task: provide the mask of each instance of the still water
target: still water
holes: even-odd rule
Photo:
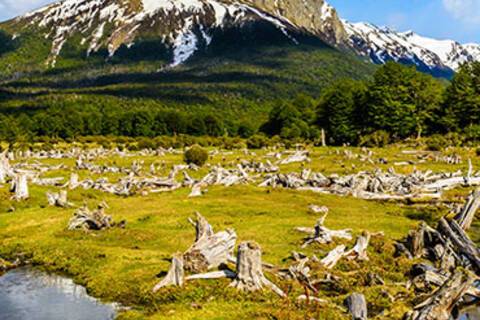
[[[115,318],[115,306],[112,304],[103,304],[88,295],[85,289],[81,286],[75,284],[70,279],[56,275],[52,275],[30,268],[20,268],[11,271],[0,277],[0,320],[109,320]]]

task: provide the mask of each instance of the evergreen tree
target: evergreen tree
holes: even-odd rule
[[[441,122],[447,131],[459,131],[465,128],[473,125],[480,124],[480,62],[474,62],[469,64],[464,64],[452,80],[451,84],[446,90],[443,116]]]

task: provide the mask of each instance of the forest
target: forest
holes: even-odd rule
[[[233,115],[223,115],[210,110],[163,108],[121,109],[101,104],[89,107],[64,104],[39,108],[32,112],[1,113],[0,118],[0,140],[11,142],[33,141],[46,138],[74,139],[87,136],[155,137],[185,135],[196,137],[204,136],[219,137],[237,137],[258,140],[273,138],[297,142],[304,141],[319,143],[321,130],[325,129],[328,145],[369,145],[380,146],[409,138],[432,137],[437,145],[448,139],[476,142],[480,137],[480,62],[465,64],[451,81],[441,80],[417,71],[414,67],[410,67],[391,62],[379,67],[370,79],[364,80],[338,79],[318,93],[299,93],[292,99],[280,99],[271,104],[268,119],[259,125],[248,119],[238,119]]]

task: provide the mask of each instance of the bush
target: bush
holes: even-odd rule
[[[438,134],[436,134],[427,138],[426,141],[427,149],[431,151],[440,151],[446,148],[449,144],[448,140],[442,135]]]
[[[360,144],[361,146],[372,147],[383,147],[389,144],[390,142],[390,134],[386,131],[382,130],[378,130],[370,134],[360,137]]]
[[[247,147],[250,149],[260,149],[269,145],[268,140],[265,136],[256,134],[258,135],[254,135],[247,140]]]
[[[203,166],[206,162],[208,159],[209,155],[207,150],[198,145],[194,145],[184,152],[184,160],[187,164],[191,164],[192,163],[198,166]]]

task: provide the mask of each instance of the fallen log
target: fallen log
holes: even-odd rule
[[[476,273],[480,275],[480,254],[475,244],[473,243],[465,232],[458,224],[455,220],[450,221],[450,224],[445,218],[441,218],[439,222],[438,229],[441,234],[448,240],[452,243],[458,253],[462,255],[467,258],[470,263],[474,268]]]
[[[480,206],[480,189],[476,190],[469,195],[465,204],[458,215],[455,218],[455,219],[463,230],[467,231],[470,227],[473,221],[476,212]]]
[[[239,245],[237,256],[236,275],[234,281],[229,285],[242,291],[256,291],[261,290],[265,287],[270,289],[282,297],[287,296],[283,291],[265,277],[262,270],[262,261],[261,256],[262,254],[259,245],[254,242],[244,242]]]
[[[303,248],[315,242],[322,244],[327,244],[332,242],[334,238],[338,238],[350,240],[352,239],[351,231],[350,229],[338,230],[331,230],[324,226],[324,222],[328,214],[329,213],[325,213],[324,216],[318,219],[317,223],[314,228],[308,228],[300,227],[294,228],[298,231],[312,234],[306,238],[301,248]]]
[[[320,261],[320,263],[324,266],[329,269],[332,269],[345,254],[345,249],[346,249],[345,245],[340,245],[336,247],[336,248],[329,252],[327,256]]]
[[[427,299],[422,303],[416,306],[413,311],[409,312],[405,317],[405,319],[412,320],[447,320],[451,319],[451,315],[454,308],[460,300],[467,292],[474,282],[475,278],[465,270],[457,270],[447,281]]]

